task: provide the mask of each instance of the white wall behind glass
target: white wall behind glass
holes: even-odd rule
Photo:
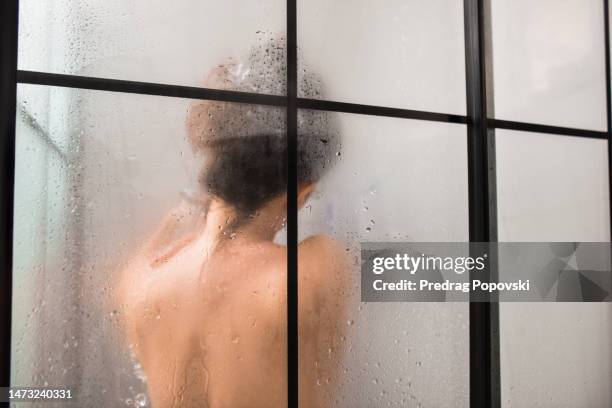
[[[340,101],[460,114],[466,113],[463,13],[463,2],[459,0],[391,0],[380,2],[364,0],[304,0],[298,2],[298,46],[301,52],[300,58],[322,75],[327,85],[327,99]]]
[[[253,45],[262,32],[269,32],[273,35],[285,35],[286,3],[281,0],[250,1],[244,0],[205,1],[185,0],[171,2],[162,0],[80,0],[76,1],[62,0],[53,1],[21,0],[20,5],[19,46],[19,69],[186,85],[199,86],[208,70],[231,57],[241,56]]]
[[[603,0],[491,0],[493,71],[495,102],[495,118],[560,126],[601,130],[606,130],[606,93],[603,12]]]
[[[606,141],[573,137],[497,130],[497,170],[499,241],[538,241],[551,242],[610,241],[610,231],[607,150]],[[502,400],[504,407],[609,407],[612,403],[612,393],[610,387],[612,380],[612,305],[608,303],[502,303],[500,307]]]

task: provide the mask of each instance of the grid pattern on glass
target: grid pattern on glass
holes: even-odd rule
[[[18,81],[26,83],[52,84],[59,86],[119,90],[123,92],[148,93],[170,96],[186,96],[194,91],[183,89],[178,87],[153,84],[127,84],[110,81],[92,79],[91,81],[67,76],[55,76],[48,74],[32,75],[26,72],[19,72]],[[323,103],[318,106],[323,109],[387,116],[403,117],[443,121],[470,123],[469,127],[487,127],[485,122],[476,123],[472,114],[458,118],[452,115],[439,115],[428,112],[419,112],[386,108],[374,108],[370,106],[361,106],[353,104],[343,104]],[[487,125],[493,128],[519,129],[545,133],[570,134],[586,137],[608,138],[610,125],[607,132],[595,132],[583,129],[571,129],[538,124],[493,120],[489,120]],[[466,15],[465,24],[478,32],[477,38],[485,42],[487,34],[481,28],[479,19],[473,11],[478,9],[478,16],[487,16],[482,12],[483,2],[475,0],[465,0]],[[489,406],[486,400],[495,401],[496,388],[492,388],[479,381],[471,384],[470,396],[479,398],[470,398],[470,405],[475,406]],[[487,359],[481,354],[489,351],[472,347],[471,357],[473,361],[470,370],[472,376],[480,371],[488,371],[490,367],[485,366]],[[287,28],[290,39],[296,28],[295,1],[287,1],[288,24]],[[470,345],[474,345],[474,339],[487,337],[495,332],[489,333],[487,324],[481,325],[471,325],[471,331],[475,331],[470,337]],[[11,47],[17,43],[16,31],[14,35],[8,35],[2,39],[2,53],[8,52],[9,57]],[[2,77],[2,86],[14,86],[15,77],[9,69]],[[472,174],[469,178],[470,191],[486,188],[480,184],[480,180]],[[296,394],[298,388],[291,385],[297,375],[297,371],[291,370],[289,374],[289,395]],[[16,26],[13,15],[9,12],[1,15],[6,23],[4,27]],[[484,54],[481,53],[476,60],[467,60],[468,68],[474,68],[475,64],[484,64]],[[12,209],[12,190],[4,191],[5,206]],[[295,207],[289,207],[289,226],[297,222]],[[478,41],[466,41],[466,50],[471,50],[478,53]],[[212,95],[208,90],[201,90],[196,97],[217,99],[218,95]],[[3,364],[2,378],[8,380],[9,364]],[[244,98],[240,95],[232,93],[223,97],[238,101]],[[6,299],[10,298],[11,286],[6,284],[3,288]],[[467,82],[468,88],[478,85],[474,80],[468,77]],[[3,110],[1,118],[3,122],[12,123]],[[3,179],[11,178],[12,170],[3,172]],[[12,217],[9,213],[4,213],[3,220],[9,223]],[[10,307],[3,312],[3,322],[9,322],[4,317],[10,314]],[[6,265],[10,265],[10,258],[5,255],[1,260]],[[478,160],[482,152],[476,152],[476,157],[469,157],[469,161]],[[10,234],[5,234],[6,242],[10,244],[13,240]],[[269,98],[259,97],[261,103],[269,103]],[[16,0],[6,2],[9,11]],[[609,49],[606,49],[606,61],[609,68]],[[294,60],[295,54],[288,56],[290,66]],[[3,332],[10,333],[10,328],[3,324]],[[607,114],[610,119],[610,105],[608,96]],[[289,254],[296,249],[296,246],[289,245]],[[4,143],[11,146],[10,137],[5,139]],[[470,232],[474,226],[474,221],[470,218]],[[9,340],[11,336],[3,336],[4,344]],[[485,88],[485,93],[492,94],[492,89]],[[604,0],[604,7],[608,12],[608,2]],[[480,319],[483,315],[475,315],[471,314],[471,318],[476,317]],[[291,50],[296,44],[290,41],[289,45]],[[282,105],[284,102],[275,101],[274,104]],[[290,301],[293,293],[289,291],[288,295]],[[294,97],[290,96],[289,101],[289,106]],[[290,263],[290,271],[294,268]],[[4,269],[10,272],[10,267]],[[473,358],[475,353],[480,355]],[[298,100],[298,104],[305,101]],[[290,78],[296,78],[290,74]],[[293,358],[292,353],[288,357]]]

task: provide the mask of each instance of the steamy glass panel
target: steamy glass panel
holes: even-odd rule
[[[463,12],[463,2],[459,0],[440,0],[418,1],[387,0],[381,3],[367,0],[340,1],[309,0],[298,2],[298,37],[300,57],[298,61],[300,68],[305,67],[304,61],[326,78],[327,99],[347,102],[460,114],[466,114]]]
[[[278,108],[24,85],[18,87],[14,254],[13,350],[12,379],[14,386],[72,386],[79,406],[168,406],[172,401],[187,404],[218,404],[219,398],[240,405],[230,397],[276,399],[281,406],[286,397],[285,248],[273,243],[275,233],[283,227],[286,213],[282,195],[286,185],[286,164],[277,158],[286,156],[284,110]],[[254,128],[247,117],[268,127],[257,135],[239,130]],[[269,376],[259,375],[263,365]]]
[[[359,303],[359,242],[468,241],[467,157],[465,126],[347,114],[333,114],[342,139],[331,167],[299,214],[299,230],[302,240],[299,248],[300,270],[302,274],[317,242],[323,242],[328,251],[321,256],[338,251],[333,257],[334,275],[325,278],[327,299],[321,303],[320,320],[312,323],[307,305],[301,304],[300,322],[310,322],[314,327],[300,327],[300,334],[319,328],[323,331],[331,324],[336,335],[313,351],[300,335],[300,356],[302,363],[315,371],[323,366],[320,377],[301,379],[301,393],[317,391],[325,398],[321,406],[355,407],[374,406],[414,406],[469,407],[469,320],[468,305],[459,303]],[[300,287],[300,302],[307,302],[312,285],[307,282]],[[300,129],[300,145],[307,143],[307,133]]]
[[[601,130],[606,130],[606,95],[603,2],[599,0],[566,0],[561,2],[554,0],[491,0],[491,16],[493,60],[493,73],[496,117],[502,119],[561,126]]]
[[[496,130],[499,241],[571,242],[610,241],[610,232],[607,150],[607,141],[564,136]],[[508,407],[536,406],[545,407],[597,407],[610,406],[612,399],[610,384],[612,380],[612,308],[610,303],[502,303],[500,307],[500,334],[502,405]],[[571,267],[577,260],[564,259]]]
[[[160,0],[139,0],[126,2],[121,0],[80,0],[76,1],[60,0],[49,1],[21,0],[20,5],[19,40],[19,69],[48,72],[195,86],[202,86],[204,69],[226,60],[229,56],[242,55],[256,42],[263,46],[268,38],[285,36],[286,4],[280,0],[268,0],[255,2],[242,0],[218,1],[186,0],[175,2]],[[273,87],[259,87],[258,92],[280,94],[285,93],[285,84],[284,80]],[[273,75],[272,71],[251,71],[252,76]],[[284,50],[280,50],[281,58],[285,58]]]

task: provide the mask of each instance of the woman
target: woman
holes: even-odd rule
[[[286,247],[273,241],[285,224],[287,200],[285,118],[284,109],[251,105],[200,101],[191,105],[187,120],[187,134],[191,145],[204,164],[200,176],[201,193],[190,196],[171,213],[125,269],[118,296],[124,312],[128,340],[146,375],[153,407],[266,408],[287,407],[286,304]],[[343,249],[327,236],[312,236],[299,244],[299,333],[300,407],[320,407],[330,405],[326,400],[332,391],[339,363],[342,328],[346,325],[344,283],[347,267]],[[284,93],[284,41],[277,39],[258,43],[243,63],[231,61],[215,68],[204,81],[206,87],[265,93]],[[340,138],[334,119],[328,113],[309,111],[299,114],[298,173],[298,204],[301,208],[339,154]],[[299,85],[303,96],[320,97],[320,83],[313,75],[302,73]]]

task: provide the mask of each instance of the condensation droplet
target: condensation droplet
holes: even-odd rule
[[[145,407],[147,404],[147,399],[146,394],[142,393],[140,393],[136,395],[134,399],[135,405],[137,407]]]

